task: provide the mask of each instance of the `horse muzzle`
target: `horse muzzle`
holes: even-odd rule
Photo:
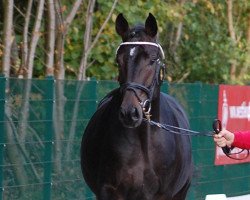
[[[143,116],[142,108],[138,101],[136,97],[134,96],[132,91],[127,91],[125,95],[124,96],[123,101],[120,108],[119,113],[119,119],[123,125],[124,127],[131,128],[135,128],[139,126],[141,124]],[[132,92],[132,96],[131,94]]]

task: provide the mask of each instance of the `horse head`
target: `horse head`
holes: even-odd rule
[[[151,105],[152,101],[158,96],[160,89],[160,85],[164,78],[164,66],[161,61],[165,57],[161,47],[157,42],[157,34],[158,26],[155,17],[150,13],[147,18],[144,25],[138,25],[132,28],[130,28],[127,21],[122,14],[119,14],[116,20],[116,31],[121,37],[123,41],[117,49],[116,58],[119,68],[119,81],[121,90],[123,97],[119,113],[120,120],[125,127],[132,128],[138,127],[141,123],[144,115],[150,115]]]

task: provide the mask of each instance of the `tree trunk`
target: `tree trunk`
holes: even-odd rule
[[[42,14],[43,12],[44,2],[40,1],[41,4],[39,4],[37,12],[36,22],[35,27],[33,31],[33,35],[30,44],[30,49],[28,49],[28,30],[31,13],[32,4],[32,0],[28,2],[28,10],[25,17],[25,24],[23,37],[24,41],[23,46],[23,69],[21,69],[26,77],[26,78],[30,79],[32,78],[33,68],[33,61],[36,47],[39,37],[40,33],[38,32],[40,28]],[[27,119],[28,121],[29,106],[30,108],[29,100],[31,89],[31,80],[26,80],[24,83],[23,92],[22,105],[20,114],[19,119],[18,127],[19,125],[18,134],[23,142],[24,141],[26,137],[28,124]],[[20,77],[23,75],[21,74],[18,76]]]
[[[71,154],[72,147],[74,143],[72,142],[75,137],[77,123],[77,119],[79,111],[80,99],[81,95],[84,90],[85,83],[81,81],[80,83],[80,80],[77,84],[76,90],[77,90],[76,94],[77,94],[75,102],[73,109],[73,111],[71,121],[70,127],[68,140],[69,140],[65,153],[65,156],[66,160],[69,160],[71,155],[70,152]]]
[[[179,44],[181,38],[183,25],[183,24],[182,20],[181,22],[179,22],[175,35],[174,41],[173,42],[172,50],[173,52],[173,56],[174,54],[176,58],[176,54],[177,56],[176,50]],[[185,4],[186,0],[180,0],[179,4],[180,4],[181,7]]]
[[[57,1],[55,2],[56,18],[55,22],[56,24],[56,32],[55,51],[55,59],[54,70],[55,78],[58,79],[64,79],[65,75],[64,68],[64,61],[63,57],[64,53],[64,45],[65,37],[63,25],[63,17],[62,15],[59,1]]]
[[[43,12],[44,10],[44,0],[40,0],[38,4],[36,16],[35,21],[35,26],[33,30],[31,40],[29,46],[29,52],[27,58],[27,63],[26,68],[27,68],[26,72],[28,72],[24,75],[26,75],[26,78],[31,79],[33,74],[33,66],[35,55],[36,47],[41,34],[40,31],[41,24]]]
[[[66,99],[64,95],[64,89],[65,81],[59,80],[58,79],[55,83],[55,102],[53,105],[53,124],[55,132],[55,150],[54,154],[55,160],[55,166],[56,174],[61,174],[62,172],[62,160],[63,148],[64,146],[62,142],[61,141],[64,137],[64,115],[65,101]]]
[[[31,80],[25,80],[24,82],[22,94],[21,111],[20,109],[18,124],[18,134],[20,138],[21,141],[25,141],[26,136],[27,132],[28,123],[29,111],[30,105],[29,100],[31,88]]]
[[[47,9],[46,26],[47,33],[46,34],[45,48],[46,50],[45,58],[46,76],[53,76],[54,74],[54,58],[55,40],[55,13],[54,0],[46,0]]]
[[[8,94],[8,96],[6,96],[5,111],[4,109],[5,115],[5,119],[6,119],[5,123],[6,131],[6,137],[7,141],[6,150],[10,163],[15,163],[13,166],[13,171],[17,180],[18,184],[22,185],[26,185],[27,181],[27,174],[23,164],[24,162],[23,158],[20,154],[20,152],[17,145],[15,145],[16,143],[14,131],[15,131],[12,125],[13,123],[11,116],[12,116],[12,107],[11,101]],[[6,91],[8,91],[10,90],[9,85],[9,81],[7,81],[6,84]],[[23,186],[21,189],[21,190],[22,195],[25,191],[25,189]]]
[[[240,73],[240,77],[243,77],[248,71],[250,67],[250,9],[248,12],[247,26],[246,37],[246,43],[247,47],[246,50],[247,48],[246,53],[246,58],[243,66]]]
[[[65,37],[64,33],[57,32],[55,50],[55,65],[54,71],[55,77],[57,80],[61,80],[65,79],[65,75],[64,58],[64,49]]]
[[[234,45],[236,45],[236,36],[234,27],[233,18],[233,0],[227,0],[227,9],[228,25],[228,29],[230,37]],[[230,67],[230,76],[232,81],[235,81],[236,77],[236,61],[237,60],[233,59]]]
[[[6,0],[8,1],[4,1],[4,16],[3,39],[3,48],[2,67],[2,74],[6,75],[5,76],[5,77],[9,77],[10,73],[10,66],[11,54],[11,50],[13,39],[14,38],[12,34],[13,24],[13,15],[14,1],[12,0]]]
[[[56,131],[55,136],[56,141],[55,146],[55,158],[56,162],[55,167],[59,175],[62,171],[62,163],[61,163],[63,152],[62,147],[64,146],[60,139],[64,138],[64,108],[65,104],[64,87],[65,82],[60,80],[64,80],[65,76],[64,57],[64,48],[65,40],[69,27],[78,11],[83,0],[76,0],[72,7],[71,11],[68,15],[64,21],[61,11],[60,4],[57,0],[56,5],[56,34],[55,57],[55,76],[57,80],[55,86],[56,86],[55,95],[56,100],[54,104],[54,108],[53,123]]]
[[[88,8],[86,14],[86,26],[84,36],[84,45],[82,57],[80,65],[79,72],[78,80],[82,80],[86,78],[85,77],[87,62],[89,51],[90,46],[91,42],[92,27],[93,21],[93,13],[95,4],[95,0],[91,0],[90,2],[89,0]]]
[[[83,51],[80,65],[79,70],[78,80],[84,80],[86,79],[86,75],[87,63],[88,56],[90,52],[96,44],[103,30],[111,17],[112,14],[115,8],[118,1],[119,0],[114,0],[113,4],[108,15],[106,19],[99,30],[93,42],[91,44],[90,35],[91,37],[92,27],[92,21],[93,21],[92,17],[94,5],[95,0],[89,2],[87,13],[86,26],[84,38],[84,51]]]
[[[19,78],[23,78],[24,76],[27,72],[23,71],[25,70],[27,65],[28,47],[28,42],[29,26],[30,22],[31,12],[33,1],[34,0],[30,0],[28,1],[27,10],[25,16],[25,21],[23,33],[23,39],[21,47],[21,54],[22,56],[21,61],[21,65],[19,70],[18,75]]]
[[[68,15],[64,21],[61,11],[60,3],[57,0],[55,4],[56,5],[56,9],[57,13],[56,14],[56,24],[57,30],[56,37],[55,56],[55,73],[56,79],[64,79],[65,77],[64,57],[64,48],[65,40],[68,30],[68,29],[74,18],[83,0],[76,0],[73,6],[72,7],[71,11]]]

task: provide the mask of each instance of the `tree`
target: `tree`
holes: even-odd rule
[[[179,61],[175,60],[170,64],[179,69],[179,73],[175,71],[172,76],[174,80],[178,79],[187,82],[199,81],[217,83],[245,83],[249,82],[249,77],[246,72],[245,76],[240,75],[241,70],[247,61],[246,45],[247,16],[248,10],[250,6],[248,1],[233,1],[231,5],[224,1],[218,1],[215,3],[209,0],[204,0],[200,1],[196,1],[188,2],[184,5],[185,11],[184,26],[181,41],[180,40],[181,47],[177,50],[180,58]],[[182,78],[186,73],[187,75],[184,80]]]
[[[64,19],[63,13],[63,9],[62,2],[58,1],[55,1],[55,5],[57,12],[56,24],[57,28],[56,27],[57,32],[56,39],[56,47],[54,51],[55,55],[55,77],[58,79],[64,79],[65,77],[64,57],[64,48],[66,36],[68,32],[70,26],[73,20],[77,13],[78,9],[79,9],[82,2],[82,0],[76,0],[73,5],[67,16]]]
[[[97,34],[93,42],[91,42],[92,25],[93,21],[93,14],[92,16],[94,9],[95,1],[89,1],[89,5],[87,10],[86,23],[86,27],[84,37],[84,49],[80,65],[79,70],[78,80],[81,80],[86,79],[86,73],[87,67],[88,61],[87,63],[88,56],[93,48],[96,44],[102,32],[109,20],[115,8],[118,1],[119,0],[114,0],[114,2],[110,11],[105,21],[102,25]]]
[[[2,68],[2,74],[3,74],[7,77],[9,77],[10,73],[11,52],[11,49],[13,41],[13,37],[14,37],[12,33],[13,33],[13,17],[14,1],[12,0],[8,1],[5,1],[4,4],[4,12],[3,35],[3,42],[2,49],[3,47],[2,61],[2,65],[1,70]]]
[[[94,1],[73,0],[69,2],[65,0],[56,0],[36,1],[30,0],[28,1],[14,1],[12,7],[14,18],[19,20],[9,20],[5,24],[0,18],[0,26],[5,28],[13,22],[12,31],[12,37],[8,34],[12,42],[12,47],[4,40],[6,33],[0,31],[1,39],[1,71],[10,72],[10,76],[42,77],[52,75],[57,79],[72,78],[84,79],[93,76],[99,79],[115,79],[118,73],[115,62],[115,50],[121,41],[114,31],[114,22],[118,13],[123,12],[127,17],[131,25],[144,19],[148,12],[152,12],[156,16],[159,27],[159,39],[168,57],[166,61],[168,65],[168,81],[181,82],[199,81],[208,82],[249,82],[249,77],[247,73],[249,69],[248,53],[249,40],[247,35],[250,1],[219,0],[215,2],[211,0],[170,0],[166,1],[154,0],[150,1],[138,0],[136,5],[133,1],[118,0],[106,1],[102,0]],[[9,1],[1,1],[0,11],[7,11],[0,14],[7,13]],[[14,70],[7,70],[6,66],[13,66],[9,68]],[[10,65],[7,62],[10,55]],[[210,77],[214,77],[212,81]]]

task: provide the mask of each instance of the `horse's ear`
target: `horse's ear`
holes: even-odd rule
[[[150,13],[149,14],[149,15],[146,20],[145,25],[145,30],[148,35],[152,37],[155,37],[157,33],[158,28],[156,20],[154,16]]]
[[[116,31],[122,38],[124,41],[127,31],[129,30],[129,26],[127,20],[124,18],[122,13],[121,13],[117,16],[116,21]]]

